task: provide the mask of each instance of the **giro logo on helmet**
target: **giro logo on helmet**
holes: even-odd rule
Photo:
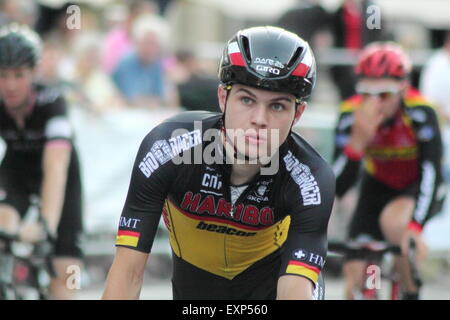
[[[271,59],[267,59],[259,57],[258,57],[252,62],[255,64],[262,64],[267,65],[274,66],[278,68],[284,68],[285,66],[279,61]]]
[[[277,75],[281,74],[280,73],[280,70],[276,68],[271,67],[269,66],[257,65],[256,68],[257,71],[259,71],[271,73]]]

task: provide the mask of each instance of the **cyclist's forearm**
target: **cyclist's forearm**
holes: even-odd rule
[[[302,277],[291,275],[285,275],[280,277],[278,281],[277,292],[277,300],[312,300],[313,286],[310,280]]]
[[[128,300],[139,299],[142,284],[143,280],[143,272],[125,271],[113,264],[108,275],[104,292],[102,298],[104,300]]]
[[[54,234],[56,234],[64,201],[68,167],[70,158],[70,149],[56,148],[46,148],[43,157],[43,177],[41,193],[41,211],[48,224],[50,231]]]

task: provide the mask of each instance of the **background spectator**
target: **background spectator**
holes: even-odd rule
[[[438,110],[447,125],[450,125],[450,31],[448,31],[446,37],[443,47],[434,54],[431,57],[423,69],[420,81],[420,91],[432,102],[438,106]]]
[[[43,45],[41,60],[37,70],[37,77],[38,81],[46,85],[52,86],[56,86],[62,88],[67,88],[67,86],[70,86],[70,81],[63,69],[62,65],[64,60],[65,52],[60,43],[55,39],[49,36],[45,41]]]
[[[366,9],[374,3],[369,0],[344,0],[341,6],[336,10],[331,19],[331,29],[334,41],[334,48],[346,49],[350,55],[359,50],[371,42],[376,41],[387,40],[386,26],[382,23],[382,28],[369,29],[366,23],[369,16]],[[332,77],[342,99],[346,99],[354,94],[354,89],[356,81],[353,71],[353,66],[343,65],[336,65],[330,69]]]
[[[123,56],[132,49],[131,29],[133,24],[140,15],[150,14],[154,14],[156,10],[155,6],[149,0],[131,0],[127,2],[128,6],[121,4],[112,5],[108,12],[109,22],[111,23],[110,30],[105,36],[102,57],[103,66],[108,73],[112,73]]]
[[[325,30],[328,26],[330,18],[329,14],[321,5],[319,0],[300,0],[297,6],[289,10],[282,15],[276,23],[279,26],[297,34],[309,43],[314,50],[315,44],[315,37],[318,32]]]
[[[101,35],[89,33],[81,35],[77,40],[75,47],[75,66],[74,91],[75,101],[95,112],[103,112],[120,108],[125,106],[125,101],[121,96],[109,75],[101,68],[100,57]]]
[[[438,113],[443,121],[443,138],[446,146],[450,145],[450,31],[448,31],[445,38],[443,47],[434,54],[427,63],[422,72],[420,80],[420,90],[430,101],[436,105]],[[444,176],[447,181],[450,181],[450,148],[447,147],[444,151]]]
[[[33,25],[38,11],[38,8],[36,4],[27,0],[0,0],[0,26],[7,24],[11,22],[17,22],[21,24]]]
[[[152,107],[173,105],[178,105],[177,97],[175,89],[166,76],[163,57],[165,45],[163,40],[168,39],[168,30],[164,21],[156,15],[143,15],[134,23],[132,31],[133,39],[133,51],[129,53],[121,59],[113,74],[113,80],[130,105]]]
[[[180,105],[188,110],[204,110],[216,112],[221,112],[218,106],[217,89],[219,83],[216,76],[211,75],[203,69],[204,64],[190,51],[180,51],[176,54],[177,66],[174,71],[178,83],[177,85],[180,101]]]

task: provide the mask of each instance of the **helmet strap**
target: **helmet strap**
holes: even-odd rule
[[[303,103],[303,100],[300,98],[296,97],[295,100],[295,111],[294,118],[291,123],[290,127],[289,132],[291,132],[295,121],[295,115],[297,111],[299,106]]]

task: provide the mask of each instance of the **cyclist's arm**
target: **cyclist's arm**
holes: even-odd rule
[[[43,216],[46,220],[51,233],[55,236],[57,231],[65,196],[65,191],[72,149],[72,128],[68,119],[65,99],[61,96],[59,96],[47,106],[48,118],[45,129],[45,135],[46,143],[44,147],[42,159],[43,178],[41,188],[41,211]]]
[[[153,242],[158,226],[163,206],[176,173],[176,165],[170,160],[164,163],[157,160],[161,158],[157,150],[166,139],[164,126],[159,126],[146,136],[140,146],[133,168],[128,192],[119,222],[116,244],[117,248],[116,257],[108,278],[104,296],[106,298],[120,297],[124,294],[130,298],[138,298],[139,289],[142,282],[142,272],[152,247]],[[118,280],[117,286],[113,283]]]
[[[426,116],[416,127],[417,138],[419,146],[420,175],[419,186],[419,192],[417,197],[416,206],[414,210],[412,220],[409,226],[411,228],[415,228],[420,231],[428,220],[430,219],[435,212],[433,207],[440,196],[441,191],[440,188],[443,182],[441,170],[441,162],[443,149],[440,131],[438,121],[435,112],[430,108],[424,108],[418,111],[423,111],[422,114]]]
[[[361,163],[361,156],[352,151],[348,146],[350,138],[353,119],[353,114],[348,112],[340,114],[340,116],[335,131],[335,147],[333,159],[333,170],[336,177],[336,196],[341,197],[354,185],[357,180]]]
[[[122,247],[117,247],[116,254],[114,260],[107,277],[105,288],[102,299],[109,300],[121,300],[138,299],[139,297],[144,275],[145,268],[148,258],[148,254]]]
[[[303,178],[308,182],[303,187],[309,190],[302,190],[300,186],[292,184],[292,188],[289,189],[285,199],[294,205],[288,209],[292,213],[288,236],[283,248],[282,261],[277,295],[277,299],[312,299],[312,290],[318,281],[319,275],[324,265],[327,251],[327,227],[333,204],[335,192],[335,178],[330,167],[322,165],[319,170],[313,171],[311,175],[306,174]],[[307,201],[302,197],[308,192],[314,192],[315,196]],[[293,281],[293,277],[300,278]]]
[[[279,278],[277,288],[277,300],[311,300],[314,287],[311,281],[305,278],[292,275],[284,275]]]
[[[46,220],[50,230],[53,235],[56,235],[57,229],[59,223],[64,201],[68,170],[71,154],[71,145],[67,141],[55,140],[56,141],[47,144],[44,149],[43,158],[43,176],[41,194],[41,211],[43,216]]]

